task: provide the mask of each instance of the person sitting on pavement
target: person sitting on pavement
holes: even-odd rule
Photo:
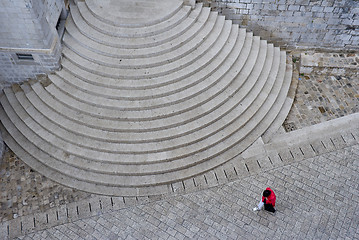
[[[262,199],[258,205],[258,206],[253,209],[253,211],[258,211],[262,209],[264,205],[264,208],[265,210],[270,212],[275,213],[275,206],[276,196],[271,188],[268,187],[263,193]]]

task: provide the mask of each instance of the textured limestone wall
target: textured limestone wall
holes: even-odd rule
[[[51,30],[57,27],[56,26],[56,25],[61,13],[64,8],[64,1],[62,0],[30,0],[33,10],[38,20],[42,26],[42,30],[43,30],[45,35],[45,39],[51,39],[52,32]]]
[[[15,82],[20,82],[34,77],[38,74],[51,72],[59,67],[59,61],[61,54],[61,46],[59,36],[57,32],[56,27],[59,17],[65,10],[64,0],[0,0],[0,21],[1,25],[0,30],[0,89]],[[21,59],[21,54],[31,54],[32,59]]]
[[[14,83],[22,82],[25,80],[32,78],[36,78],[37,75],[45,73],[49,73],[58,69],[60,65],[61,47],[59,42],[54,42],[54,46],[53,50],[43,53],[36,51],[31,52],[35,61],[19,60],[15,52],[8,51],[2,52],[0,50],[0,89],[1,89]],[[29,51],[16,51],[23,53],[29,53]]]
[[[359,0],[197,0],[197,2],[202,2],[211,7],[242,27],[244,27],[265,39],[269,40],[283,47],[293,48],[308,49],[339,50],[359,50]]]

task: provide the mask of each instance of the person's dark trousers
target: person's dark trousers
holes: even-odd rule
[[[265,210],[273,213],[276,211],[273,206],[272,204],[264,204],[264,206]]]

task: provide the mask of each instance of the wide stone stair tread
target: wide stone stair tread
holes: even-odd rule
[[[84,191],[97,194],[101,194],[111,196],[145,196],[154,195],[165,194],[170,192],[170,186],[166,185],[158,185],[154,186],[137,188],[131,187],[123,187],[103,185],[79,180],[75,178],[73,174],[69,176],[62,173],[57,170],[47,166],[40,161],[34,157],[21,147],[22,144],[17,143],[13,138],[7,131],[0,121],[0,129],[3,134],[4,139],[9,147],[22,159],[26,159],[26,164],[33,169],[35,169],[48,178],[67,186]],[[51,156],[46,156],[49,158]]]
[[[121,0],[109,2],[92,0],[86,0],[86,5],[95,17],[102,21],[116,26],[133,27],[140,27],[152,25],[162,22],[166,21],[174,15],[177,11],[181,10],[181,7],[185,7],[182,0],[162,0],[160,5],[157,0],[136,1],[128,0]]]
[[[199,36],[198,33],[203,27],[210,14],[210,9],[207,8],[200,11],[203,8],[197,7],[196,11],[192,11],[189,18],[193,18],[197,17],[196,15],[192,16],[194,12],[195,14],[201,14],[196,22],[186,31],[182,34],[176,38],[162,44],[151,47],[143,48],[119,48],[115,46],[108,46],[94,40],[81,33],[81,29],[77,28],[71,15],[68,19],[66,26],[66,32],[72,37],[80,44],[92,51],[108,56],[123,58],[135,58],[153,56],[159,55],[170,51],[177,48],[182,45],[193,39],[194,37]],[[119,38],[116,42],[124,40]]]
[[[205,68],[215,70],[215,72],[204,81],[197,81],[203,79],[203,76],[208,76],[208,72],[206,71],[196,74],[196,76],[179,81],[174,84],[161,86],[154,89],[133,90],[130,92],[127,90],[121,90],[110,88],[102,88],[88,84],[82,84],[85,83],[72,75],[74,74],[66,74],[66,71],[62,71],[57,75],[62,74],[61,78],[54,75],[50,75],[51,81],[60,89],[76,98],[80,101],[95,105],[100,105],[100,107],[120,108],[124,108],[128,107],[128,103],[125,101],[146,100],[140,105],[144,108],[153,107],[157,105],[162,105],[164,101],[168,105],[185,100],[202,92],[217,81],[233,66],[239,55],[244,41],[242,41],[244,36],[238,37],[239,42],[233,41],[238,38],[232,38],[223,48],[214,60]],[[123,106],[118,100],[124,101],[125,105]],[[238,29],[233,31],[233,35],[237,34]],[[87,88],[79,88],[84,85]],[[77,80],[76,85],[72,82]],[[198,77],[198,75],[202,75],[202,77]],[[236,46],[235,50],[232,49]]]
[[[139,146],[138,144],[133,146],[134,151],[139,148],[143,151],[149,152],[154,151],[161,151],[158,147],[158,139],[152,144],[149,142],[154,141],[148,137],[154,138],[154,135],[162,139],[161,144],[169,148],[179,148],[179,145],[189,145],[190,143],[185,141],[192,141],[192,144],[200,140],[195,138],[204,138],[211,135],[211,131],[217,130],[215,131],[223,130],[228,124],[225,123],[231,123],[235,120],[232,118],[239,118],[241,109],[236,109],[230,110],[238,114],[228,113],[222,117],[220,116],[221,121],[217,121],[205,129],[198,129],[198,128],[210,125],[206,122],[202,122],[193,124],[193,127],[197,127],[196,131],[191,131],[195,137],[191,137],[190,135],[183,135],[178,139],[173,139],[175,135],[179,133],[179,128],[183,128],[183,131],[189,130],[191,125],[183,127],[183,125],[175,129],[175,131],[167,131],[166,135],[164,135],[163,131],[156,133],[146,133],[147,139],[144,134],[135,137],[142,137],[138,140],[145,143]],[[42,121],[50,127],[49,134],[57,131],[57,135],[66,141],[69,142],[93,149],[113,152],[130,151],[131,146],[118,144],[117,145],[111,144],[107,144],[104,142],[88,138],[89,136],[82,137],[79,135],[63,130],[43,117],[38,117],[42,114],[36,111],[32,116],[32,118],[36,118],[38,122]],[[262,76],[267,76],[271,66],[270,64],[273,57],[271,55],[266,63],[269,63],[267,69],[269,70],[263,72]],[[245,106],[251,103],[249,96],[241,105],[242,110],[247,108]],[[11,91],[7,90],[6,93],[11,103],[15,102],[14,96],[11,95]],[[127,138],[131,139],[132,142],[136,142],[133,136],[127,135]],[[23,104],[22,104],[25,109],[30,109],[29,104]],[[250,92],[251,96],[256,96],[261,89],[259,88],[256,94]],[[13,109],[17,109],[17,105],[13,105]],[[42,132],[44,130],[40,128],[38,132]],[[123,139],[126,139],[126,136],[122,135]],[[26,114],[26,119],[29,120],[29,118]],[[250,89],[250,87],[245,87],[246,89]],[[251,83],[255,81],[247,81]],[[247,100],[248,104],[244,104]],[[212,117],[210,115],[209,121]],[[71,149],[67,147],[66,150]],[[260,85],[259,83],[254,86]],[[22,93],[18,92],[17,95]],[[49,115],[48,112],[45,116]],[[128,139],[126,143],[129,143]],[[176,144],[178,146],[172,146]],[[87,133],[82,133],[83,135]],[[220,114],[216,114],[215,116]],[[208,144],[207,140],[206,144]]]
[[[166,122],[173,124],[174,121],[178,121],[178,114],[189,115],[189,117],[198,116],[198,114],[191,114],[198,109],[212,109],[215,106],[224,101],[223,98],[228,98],[227,91],[235,91],[236,88],[225,91],[220,91],[221,89],[225,89],[228,84],[226,81],[221,81],[217,83],[223,86],[218,89],[212,87],[208,89],[207,93],[210,93],[206,96],[200,95],[182,102],[170,105],[164,105],[159,108],[147,108],[134,105],[138,103],[138,102],[131,103],[133,104],[126,108],[119,108],[113,109],[100,107],[84,103],[75,99],[71,98],[66,94],[62,92],[53,85],[49,85],[46,89],[52,96],[69,107],[87,114],[103,118],[114,119],[118,120],[123,119],[127,120],[131,119],[137,121],[146,121],[155,119],[166,118],[160,123],[164,126]],[[251,74],[251,70],[255,65],[259,50],[260,43],[259,38],[256,38],[252,45],[251,51],[248,57],[248,61],[246,61],[243,68],[242,61],[238,61],[240,68],[233,68],[236,69],[228,74],[236,74],[238,70],[242,75],[239,81],[234,81],[238,88],[247,78]],[[231,81],[235,75],[229,77],[228,81]],[[189,119],[185,116],[182,116],[181,119]],[[266,43],[262,42],[263,47],[265,47]],[[216,102],[214,99],[223,99]],[[169,117],[175,118],[170,120]],[[263,58],[258,60],[263,61]],[[210,105],[206,108],[205,105]]]
[[[0,129],[7,145],[29,166],[50,179],[70,187],[93,193],[120,196],[144,196],[172,193],[174,185],[191,178],[197,178],[221,166],[241,164],[240,154],[260,138],[269,139],[281,125],[290,109],[296,85],[292,80],[292,62],[285,52],[243,29],[199,4],[187,6],[180,0],[164,0],[160,3],[153,0],[120,0],[109,5],[109,1],[85,0],[72,3],[63,41],[62,71],[4,89],[0,97]]]
[[[257,117],[257,119],[258,119],[258,118]],[[30,135],[31,137],[31,134]]]
[[[200,69],[200,71],[192,72],[188,73],[187,68],[178,71],[167,75],[154,78],[142,79],[139,82],[138,79],[121,79],[101,76],[87,71],[65,58],[63,59],[62,64],[63,68],[65,69],[77,78],[94,85],[114,89],[120,89],[125,91],[124,97],[133,93],[135,97],[142,94],[141,93],[137,95],[135,90],[142,91],[149,91],[155,94],[153,89],[170,86],[168,87],[179,90],[183,89],[183,85],[194,85],[207,79],[212,78],[212,75],[219,75],[215,72],[221,65],[222,59],[218,57],[222,56],[220,54],[208,64]],[[252,42],[252,34],[248,33],[244,36],[242,33],[244,32],[243,28],[240,32],[239,39],[237,39],[238,47],[241,55],[239,57],[238,63],[243,65],[247,58],[246,54],[251,50]],[[233,54],[231,54],[229,59],[225,62],[227,67],[233,60]]]
[[[197,5],[196,9],[191,12],[190,16],[183,21],[179,24],[166,32],[160,33],[155,36],[144,37],[140,38],[121,38],[114,36],[108,35],[100,32],[88,25],[82,17],[77,8],[71,8],[71,18],[79,31],[84,35],[93,40],[97,42],[101,43],[105,45],[123,48],[131,48],[129,49],[144,48],[151,47],[163,44],[172,40],[176,39],[187,32],[194,25],[199,25],[204,27],[207,22],[211,25],[214,23],[219,13],[213,12],[210,13],[210,8],[201,8],[201,5]]]
[[[269,142],[270,140],[277,132],[282,125],[288,115],[292,105],[294,101],[295,92],[297,87],[298,80],[294,79],[293,76],[293,67],[291,64],[287,64],[287,67],[285,79],[285,86],[282,88],[284,89],[288,88],[288,91],[284,94],[280,95],[283,97],[285,94],[286,98],[281,107],[279,105],[278,108],[280,108],[280,112],[278,113],[268,129],[262,134],[262,138],[264,142]],[[288,61],[289,63],[293,60],[290,57]],[[282,101],[278,101],[278,105],[280,102]]]
[[[172,17],[166,20],[153,25],[136,27],[135,26],[127,27],[115,26],[112,24],[104,22],[99,19],[92,17],[94,16],[88,8],[85,2],[79,2],[77,6],[82,16],[87,22],[91,27],[105,34],[110,35],[129,38],[136,37],[142,37],[154,35],[168,30],[176,26],[182,21],[187,18],[191,10],[191,6],[184,6],[179,9],[176,13],[172,15]]]
[[[110,57],[102,55],[87,49],[79,44],[71,37],[65,34],[64,39],[64,44],[72,51],[84,58],[99,65],[115,68],[124,69],[134,68],[137,71],[142,68],[146,68],[151,69],[157,67],[172,69],[176,69],[177,66],[170,67],[173,65],[188,65],[203,55],[203,58],[213,58],[223,47],[227,46],[225,43],[228,38],[235,42],[238,31],[238,25],[232,25],[227,21],[228,29],[224,28],[220,36],[222,40],[218,39],[213,41],[217,42],[213,45],[200,42],[195,38],[185,45],[168,53],[152,57],[142,58],[120,59],[116,57]],[[227,31],[231,25],[232,27],[231,31]],[[68,53],[67,57],[71,57],[70,53]],[[188,58],[188,63],[186,63],[186,58]],[[210,49],[213,50],[211,53]]]
[[[152,177],[151,179],[153,179]],[[264,109],[265,109],[265,108],[264,107]]]
[[[133,68],[129,68],[129,65],[124,65],[124,69],[120,67],[122,61],[118,58],[118,66],[116,67],[105,66],[105,65],[93,62],[92,59],[79,54],[79,52],[74,52],[65,46],[63,49],[63,53],[66,57],[86,70],[103,76],[110,76],[125,79],[137,79],[155,77],[174,72],[186,67],[190,67],[195,62],[201,61],[202,64],[197,64],[200,66],[204,63],[208,63],[215,55],[219,50],[214,47],[212,48],[213,45],[223,47],[223,43],[225,43],[231,31],[232,26],[230,21],[225,21],[223,17],[219,17],[214,29],[208,38],[194,51],[183,57],[180,62],[169,62],[165,64],[151,67],[152,66],[147,67],[145,63],[142,62],[147,60],[144,58],[139,59],[139,65],[135,64]],[[133,61],[135,60],[128,59],[125,61]],[[222,45],[219,43],[222,42]]]

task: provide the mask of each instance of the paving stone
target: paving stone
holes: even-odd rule
[[[331,52],[327,58],[321,53],[315,54],[310,63],[304,62],[304,66],[310,65],[314,67],[312,73],[300,73],[295,101],[284,125],[287,131],[293,130],[343,116],[359,111],[359,101],[358,94],[359,90],[358,67],[349,64],[357,58],[355,54],[344,54],[342,58],[337,54]],[[345,71],[334,71],[340,68]],[[302,56],[309,56],[302,52]]]
[[[44,211],[62,205],[84,199],[89,198],[91,194],[73,191],[72,189],[62,186],[50,180],[31,169],[26,165],[15,155],[10,151],[6,151],[4,158],[5,159],[0,166],[0,174],[1,172],[0,185],[2,192],[0,197],[1,207],[1,221],[13,219],[15,213],[20,216],[39,211]]]
[[[257,185],[261,184],[265,185],[267,176],[277,175],[272,188],[278,194],[277,207],[278,211],[275,216],[265,212],[252,212],[251,208],[256,205],[258,198],[250,197],[250,202],[243,205],[241,201],[237,201],[246,190],[246,186],[238,184],[240,180],[220,186],[202,190],[192,193],[172,197],[168,200],[146,203],[138,207],[134,206],[112,212],[110,214],[104,213],[93,219],[94,228],[105,233],[105,237],[116,236],[125,239],[129,236],[135,239],[144,239],[148,236],[152,236],[150,232],[145,230],[153,227],[166,231],[155,234],[161,239],[166,239],[172,237],[181,239],[186,237],[198,239],[204,236],[215,239],[235,239],[245,236],[249,239],[262,238],[267,234],[276,238],[285,238],[289,237],[295,239],[309,238],[314,239],[326,239],[334,236],[345,238],[350,236],[355,237],[358,223],[354,208],[350,205],[340,205],[336,207],[337,203],[330,200],[334,196],[320,197],[327,195],[327,191],[323,192],[323,188],[316,184],[306,185],[300,184],[303,179],[319,177],[306,166],[315,163],[319,172],[331,172],[335,175],[333,181],[326,181],[326,175],[320,176],[318,181],[322,181],[322,184],[342,186],[342,181],[350,182],[356,184],[355,180],[348,179],[341,173],[346,172],[353,174],[358,174],[358,168],[351,168],[350,164],[357,155],[350,154],[351,150],[359,147],[356,145],[345,149],[348,157],[332,160],[333,153],[328,153],[319,158],[302,160],[298,164],[299,172],[294,168],[282,167],[261,173],[262,178],[258,178],[259,174],[247,177],[241,180]],[[65,238],[78,235],[82,238],[101,237],[96,231],[87,235],[88,230],[81,224],[82,220],[68,223],[61,228],[57,228]],[[287,191],[279,192],[275,189],[281,184],[277,180],[290,178],[293,174],[297,176],[294,181],[299,184],[298,186],[304,196],[297,198],[299,193]],[[159,221],[166,224],[161,227],[152,226],[150,218],[146,216],[154,214],[151,209],[160,209]],[[359,198],[359,192],[350,193],[350,187],[342,191],[342,197],[350,201],[352,194]],[[55,237],[48,229],[37,233],[33,236],[46,233],[48,237]],[[328,165],[333,160],[343,167],[337,172],[337,164]],[[308,201],[309,194],[316,194],[315,201]],[[295,183],[286,185],[285,189],[290,189]],[[185,211],[184,215],[175,215],[179,211]],[[127,229],[128,235],[123,235],[126,230],[122,231],[117,229]],[[176,218],[175,223],[170,219]],[[149,212],[142,212],[147,208]],[[274,174],[281,171],[283,174]],[[230,187],[234,184],[236,188]],[[295,203],[289,207],[291,202]],[[329,205],[334,207],[328,209]],[[87,222],[93,218],[89,217]],[[260,196],[260,192],[256,194]],[[338,221],[342,223],[338,225]]]

